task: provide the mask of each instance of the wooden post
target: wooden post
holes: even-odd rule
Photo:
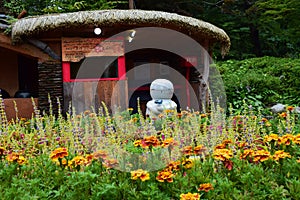
[[[134,9],[134,0],[129,0],[129,9]]]

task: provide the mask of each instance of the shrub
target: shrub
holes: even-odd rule
[[[227,98],[227,102],[232,103],[234,109],[241,109],[244,100],[248,104],[256,108],[264,108],[272,105],[278,103],[293,105],[299,104],[300,100],[300,59],[265,57],[255,58],[238,61],[236,60],[229,60],[222,62],[218,62],[217,65],[224,81]]]

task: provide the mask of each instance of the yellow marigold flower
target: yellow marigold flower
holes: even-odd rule
[[[3,155],[4,155],[5,149],[4,147],[0,147],[0,156]]]
[[[274,140],[275,141],[277,141],[279,137],[277,134],[272,134],[265,136],[264,139],[266,142],[270,142]]]
[[[194,148],[194,154],[196,155],[200,155],[206,151],[206,147],[205,149],[204,145],[199,145],[195,147]]]
[[[164,140],[162,144],[162,147],[167,148],[165,147],[177,145],[177,142],[172,138],[168,138]]]
[[[68,152],[67,148],[61,147],[60,147],[56,149],[50,154],[50,158],[53,160],[57,160],[58,158],[62,158],[61,159],[67,156],[68,156]]]
[[[248,157],[252,157],[254,155],[254,151],[250,149],[246,149],[246,151],[245,149],[241,155],[240,154],[240,159],[246,159]]]
[[[284,135],[278,138],[278,144],[290,145],[291,141],[294,141],[294,136],[291,134],[287,134],[285,135]]]
[[[188,192],[187,194],[181,194],[180,196],[180,200],[200,200],[200,195],[197,193],[192,193]]]
[[[133,111],[133,108],[129,108],[127,109],[129,112]]]
[[[263,150],[257,150],[259,151],[255,151],[253,155],[254,159],[252,160],[255,162],[259,162],[257,161],[262,162],[263,162],[269,159],[270,158],[271,158],[270,152]]]
[[[227,159],[229,159],[233,157],[233,154],[231,150],[227,149],[215,149],[213,153],[214,158],[218,160],[225,161]]]
[[[171,171],[177,171],[181,168],[180,167],[181,162],[179,161],[173,161],[169,163],[166,168],[167,169]]]
[[[211,183],[203,183],[205,184],[200,184],[198,190],[199,191],[203,191],[207,192],[211,190],[215,190],[214,189]]]
[[[182,163],[183,166],[187,169],[191,169],[192,168],[194,164],[192,159],[185,159]]]
[[[140,140],[135,140],[133,144],[135,147],[141,147],[142,145],[142,141]]]
[[[158,172],[158,176],[156,178],[157,181],[162,182],[166,181],[170,183],[174,181],[173,180],[174,174],[172,173],[173,172],[167,169],[163,170]]]
[[[26,163],[28,161],[25,159],[26,158],[20,155],[17,161],[18,163],[18,164],[22,165]]]
[[[279,161],[281,159],[287,158],[291,158],[291,155],[288,153],[283,151],[283,150],[279,150],[275,152],[273,156],[273,158],[275,161]]]
[[[184,155],[192,155],[193,153],[193,147],[191,146],[187,146],[182,149]]]
[[[175,111],[175,110],[167,109],[163,111],[167,114],[176,112]]]
[[[138,121],[138,119],[139,118],[135,117],[130,120],[134,123]]]
[[[204,118],[208,116],[204,113],[203,112],[200,116],[202,117],[200,118]]]
[[[268,127],[272,126],[273,125],[269,122],[268,122],[264,125]]]
[[[150,179],[150,176],[148,172],[141,169],[137,169],[139,170],[132,171],[131,174],[131,178],[132,180],[136,180],[139,179],[143,181],[143,182]]]
[[[74,157],[71,161],[72,165],[76,167],[78,166],[85,165],[87,162],[86,158],[85,158],[82,156],[78,156]]]
[[[299,134],[295,136],[294,135],[293,142],[296,144],[300,144],[300,134]]]

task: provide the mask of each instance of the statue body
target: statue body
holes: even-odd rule
[[[174,89],[173,85],[169,80],[165,79],[156,79],[151,83],[150,88],[150,94],[152,98],[152,100],[148,101],[146,107],[147,105],[146,115],[153,117],[157,117],[160,114],[165,110],[176,110],[177,108],[177,104],[173,101],[171,99],[173,95],[174,91]]]

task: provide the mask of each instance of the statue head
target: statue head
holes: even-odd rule
[[[174,89],[172,82],[166,79],[157,79],[153,81],[150,86],[150,94],[153,100],[154,99],[171,99],[173,95]]]

